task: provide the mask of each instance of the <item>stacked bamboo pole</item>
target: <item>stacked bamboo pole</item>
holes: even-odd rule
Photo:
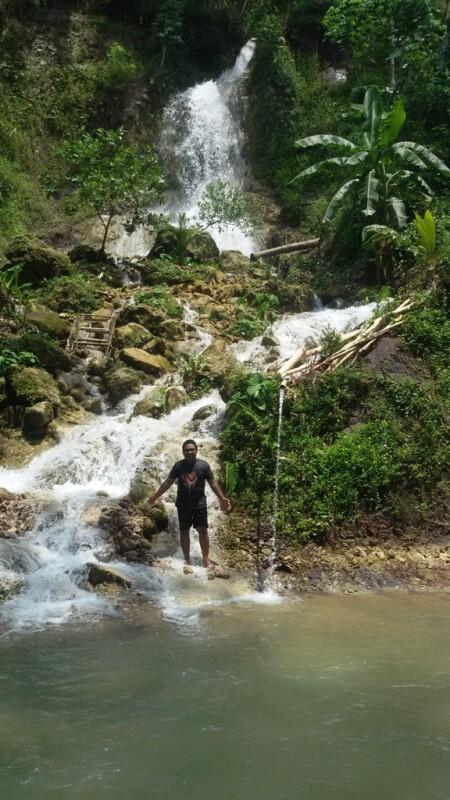
[[[368,351],[378,339],[401,326],[405,318],[405,313],[413,307],[414,301],[408,298],[394,309],[389,309],[386,314],[378,317],[367,326],[342,335],[341,340],[341,345],[337,351],[325,357],[321,355],[321,346],[310,348],[303,346],[292,356],[283,362],[278,361],[267,368],[272,371],[276,371],[287,382],[297,383],[304,378],[314,373],[324,373],[333,371],[338,367],[347,363],[352,363],[361,355]]]

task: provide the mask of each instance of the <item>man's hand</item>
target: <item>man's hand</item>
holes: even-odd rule
[[[222,511],[226,512],[226,513],[230,511],[232,506],[230,501],[228,498],[224,498],[220,500],[220,506]]]

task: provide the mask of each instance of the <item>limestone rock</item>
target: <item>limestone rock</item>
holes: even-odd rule
[[[63,339],[67,338],[70,329],[69,324],[56,313],[42,306],[38,306],[26,311],[25,316],[26,322],[35,326],[40,331],[55,337]]]
[[[157,355],[167,355],[168,346],[166,342],[161,338],[157,337],[153,337],[142,346],[142,348],[145,352]]]
[[[152,338],[152,334],[144,327],[138,323],[131,322],[116,328],[114,336],[114,344],[120,349],[128,347],[139,347],[147,342]]]
[[[136,369],[141,370],[146,373],[158,377],[165,373],[172,371],[172,367],[170,363],[164,356],[152,355],[141,349],[137,348],[126,348],[120,352],[120,358],[128,365]]]
[[[222,339],[215,339],[211,345],[203,352],[202,357],[203,361],[207,367],[210,374],[217,379],[223,379],[226,375],[234,370],[237,366],[237,362],[229,346]]]
[[[138,402],[134,408],[132,416],[145,416],[155,418],[161,417],[165,410],[166,390],[164,387],[154,387],[143,399]]]
[[[110,400],[114,404],[116,404],[131,394],[137,393],[145,381],[146,377],[144,373],[136,371],[128,367],[116,366],[104,374],[104,384]]]
[[[238,274],[247,274],[251,272],[253,264],[248,257],[244,256],[241,252],[232,250],[222,251],[220,258],[220,264],[221,268],[224,272]]]
[[[47,427],[54,418],[54,414],[52,405],[48,400],[44,400],[30,407],[26,408],[24,416],[22,429],[24,434],[30,437],[42,438],[45,434]]]
[[[172,386],[167,389],[165,399],[165,408],[166,412],[170,412],[176,408],[186,403],[187,399],[187,395],[183,387],[179,386]]]
[[[189,258],[198,263],[202,263],[216,259],[219,255],[219,250],[214,240],[211,235],[204,231],[190,229],[189,236],[184,248],[184,256]],[[163,254],[171,256],[175,261],[179,259],[180,255],[179,232],[177,228],[170,225],[158,232],[153,246],[150,252],[151,257],[158,257]]]
[[[31,531],[37,516],[40,511],[40,507],[36,504],[36,499],[30,495],[24,494],[14,494],[0,488],[0,539],[5,538],[15,538]]]
[[[88,580],[91,585],[96,586],[103,584],[115,584],[125,588],[131,588],[131,582],[126,575],[125,575],[117,569],[103,564],[95,564],[93,563],[88,565]]]
[[[200,408],[195,412],[193,416],[193,420],[203,420],[207,419],[210,415],[214,413],[214,406],[210,405],[207,405]]]
[[[33,286],[38,286],[45,279],[71,273],[73,269],[70,259],[64,254],[50,247],[40,240],[24,236],[15,239],[8,247],[5,254],[10,266],[20,263],[22,267],[20,278],[20,283],[29,283]]]
[[[44,370],[36,367],[25,367],[13,372],[10,381],[16,400],[19,405],[31,406],[43,400],[47,400],[54,405],[59,405],[60,401],[60,395],[55,381],[51,375]]]
[[[121,326],[132,322],[138,324],[149,331],[153,334],[157,334],[161,323],[166,319],[161,310],[142,303],[135,305],[128,305],[120,312],[119,319]]]

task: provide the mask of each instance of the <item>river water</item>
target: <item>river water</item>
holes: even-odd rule
[[[444,800],[450,796],[450,639],[450,599],[446,596],[390,596],[309,597],[301,601],[262,606],[243,604],[205,610],[194,628],[167,622],[151,611],[96,628],[54,629],[2,641],[0,728],[0,782],[3,797],[13,800],[146,800],[153,797],[163,800],[297,800]]]

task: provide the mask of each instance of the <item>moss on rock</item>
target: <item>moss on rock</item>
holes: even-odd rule
[[[38,239],[22,236],[13,240],[5,252],[9,267],[21,263],[20,283],[29,283],[33,286],[38,286],[43,280],[72,272],[73,266],[68,256],[54,249]]]
[[[11,387],[17,404],[27,406],[31,406],[42,401],[47,400],[53,405],[60,405],[60,395],[55,381],[51,375],[43,369],[34,367],[25,367],[12,373],[10,380]]]

